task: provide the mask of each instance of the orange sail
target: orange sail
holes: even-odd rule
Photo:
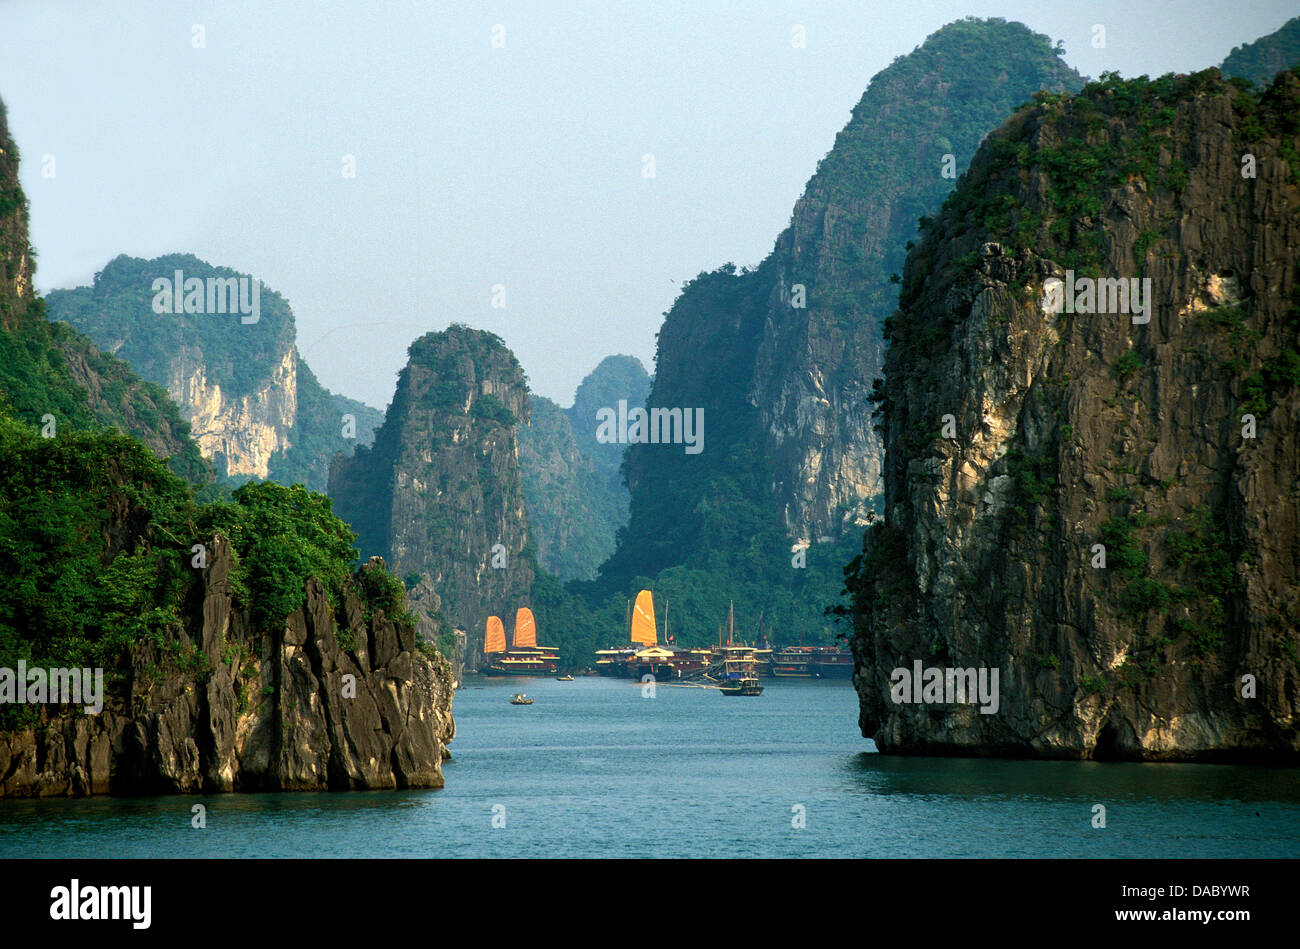
[[[631,641],[645,645],[652,646],[657,644],[657,634],[652,593],[648,590],[642,590],[637,596],[634,607],[631,628]]]
[[[525,607],[518,610],[516,616],[513,643],[513,648],[528,647],[536,647],[537,645],[535,621],[531,610]]]
[[[494,615],[488,618],[486,628],[484,654],[490,654],[506,651],[506,638],[502,620]]]

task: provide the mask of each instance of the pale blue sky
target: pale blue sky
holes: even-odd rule
[[[873,75],[946,23],[967,15],[1006,17],[1064,42],[1067,62],[1090,77],[1110,68],[1131,75],[1193,70],[1218,63],[1235,46],[1277,29],[1295,10],[1294,1],[1125,0],[1121,2],[721,2],[315,3],[246,3],[145,0],[100,4],[11,0],[0,5],[0,89],[23,160],[42,290],[82,284],[118,252],[146,258],[179,251],[255,274],[288,298],[298,319],[300,348],[326,386],[383,408],[412,338],[457,321],[498,332],[520,358],[535,390],[568,406],[578,381],[606,354],[631,352],[653,369],[654,336],[682,281],[724,263],[755,264],[770,250],[804,185]],[[495,283],[506,286],[506,308],[490,307]],[[641,177],[642,155],[655,155],[656,178]],[[792,48],[792,25],[805,26],[807,48]],[[356,155],[356,179],[341,175],[344,154]],[[1092,47],[1093,24],[1106,26],[1106,48]],[[505,27],[505,49],[490,44],[496,23]],[[193,46],[193,25],[204,26],[206,48]],[[54,156],[55,177],[40,174],[44,155]]]

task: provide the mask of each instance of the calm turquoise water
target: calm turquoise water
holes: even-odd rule
[[[1300,770],[1208,765],[1161,765],[887,758],[856,732],[856,696],[847,682],[769,681],[759,698],[724,698],[713,690],[660,686],[654,699],[642,698],[639,682],[584,678],[570,683],[536,680],[470,682],[454,699],[458,733],[443,790],[318,794],[268,794],[178,798],[0,801],[0,857],[465,857],[902,856],[1233,857],[1300,856]],[[190,828],[190,807],[197,802],[207,806],[207,829]],[[520,688],[537,698],[533,706],[512,707],[507,697]],[[1107,807],[1107,828],[1091,828],[1092,806]],[[803,808],[807,827],[792,827],[796,804]],[[495,805],[504,807],[504,827],[492,826]]]

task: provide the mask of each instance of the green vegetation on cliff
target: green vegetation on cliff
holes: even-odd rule
[[[76,430],[96,431],[111,427],[138,437],[179,475],[197,486],[211,483],[214,473],[189,437],[189,427],[163,389],[139,378],[125,362],[97,350],[88,338],[65,325],[47,321],[45,302],[33,295],[34,256],[28,244],[27,202],[18,178],[19,151],[8,135],[6,109],[0,100],[0,412],[23,422],[61,435]]]
[[[244,324],[239,313],[154,313],[154,280],[161,278],[174,282],[175,271],[182,271],[184,279],[248,278],[232,269],[214,266],[190,254],[172,254],[148,260],[119,255],[95,275],[92,286],[50,291],[46,297],[51,319],[67,322],[86,334],[102,348],[129,362],[140,375],[160,385],[167,385],[174,373],[184,378],[196,372],[221,385],[227,396],[238,398],[269,382],[272,372],[295,341],[294,317],[285,298],[264,286],[260,290],[260,314],[256,323]]]
[[[1274,33],[1247,44],[1234,48],[1219,67],[1224,76],[1244,78],[1257,85],[1268,86],[1278,73],[1300,64],[1300,17],[1294,17]]]
[[[332,511],[330,499],[298,487],[251,483],[234,491],[231,502],[198,503],[191,489],[138,441],[119,432],[63,430],[55,438],[43,438],[35,428],[0,411],[0,576],[0,666],[13,668],[18,659],[45,666],[101,666],[110,671],[123,667],[131,648],[150,640],[177,663],[202,676],[205,662],[183,630],[196,621],[187,608],[202,575],[194,545],[210,545],[218,533],[231,541],[234,565],[228,582],[237,608],[250,607],[253,624],[266,629],[283,625],[286,616],[303,606],[306,579],[319,577],[336,609],[341,604],[344,585],[355,575],[355,535]],[[358,588],[391,616],[405,613],[398,581],[370,576]],[[11,727],[35,711],[32,706],[6,706],[0,727]]]
[[[489,613],[509,617],[526,602],[536,571],[536,548],[530,541],[520,476],[516,433],[530,419],[526,378],[516,358],[497,335],[455,323],[444,331],[427,333],[412,343],[392,401],[371,447],[359,447],[351,458],[339,457],[331,470],[329,486],[337,511],[355,527],[363,553],[383,556],[397,575],[428,579],[445,620],[468,632],[471,645],[480,640]]]
[[[335,453],[350,455],[357,446],[369,445],[383,416],[381,412],[365,404],[331,392],[322,386],[306,362],[297,357],[297,408],[295,424],[288,434],[290,446],[271,455],[268,466],[268,480],[288,485],[301,483],[312,490],[324,491],[327,485],[330,465]],[[344,415],[352,415],[356,433],[344,434]]]
[[[855,618],[861,728],[885,752],[1161,759],[1294,758],[1298,748],[1295,711],[1300,593],[1294,553],[1296,510],[1294,420],[1300,395],[1300,287],[1292,245],[1300,218],[1296,197],[1300,127],[1300,68],[1283,71],[1265,91],[1210,71],[1127,80],[1110,73],[1073,95],[1039,94],[989,137],[907,260],[883,378],[873,396],[886,440],[885,521],[871,528],[847,575]],[[890,700],[888,682],[893,667],[926,656],[1002,669],[1003,706],[997,717],[930,716]],[[1078,309],[1057,313],[1043,298],[1048,279],[1068,270],[1082,283]],[[1088,299],[1089,276],[1141,290],[1144,301]]]
[[[622,492],[621,510],[617,493],[597,473],[592,459],[580,449],[567,414],[551,400],[532,394],[530,425],[520,428],[518,436],[522,482],[531,534],[537,543],[539,562],[562,580],[590,579],[603,560],[613,551],[615,531],[626,522],[626,490]]]
[[[9,331],[0,331],[0,409],[20,420],[41,428],[52,415],[55,433],[73,430],[98,431],[112,426],[146,441],[155,451],[167,458],[172,471],[194,484],[203,484],[212,481],[211,468],[189,436],[190,427],[163,389],[139,378],[125,362],[98,351],[84,336],[64,324],[46,322],[43,302],[37,298]]]
[[[630,356],[611,356],[604,359],[579,385],[573,406],[566,410],[541,396],[531,395],[531,422],[518,430],[521,471],[531,533],[537,543],[539,563],[562,580],[593,579],[601,563],[615,550],[615,532],[627,523],[629,498],[622,471],[625,444],[597,441],[597,413],[604,408],[615,410],[621,400],[631,407],[643,407],[651,382],[639,360]]]

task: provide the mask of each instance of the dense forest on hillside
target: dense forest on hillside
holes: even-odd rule
[[[179,360],[182,371],[201,369],[208,378],[218,380],[231,397],[246,395],[268,379],[272,369],[295,341],[295,322],[287,301],[279,293],[262,286],[258,322],[245,324],[238,314],[154,313],[154,280],[160,277],[172,281],[177,270],[186,278],[239,278],[244,276],[229,268],[213,266],[190,254],[172,254],[149,261],[120,254],[95,275],[92,286],[50,291],[46,298],[52,319],[68,322],[89,336],[99,346],[131,364],[141,376],[163,385]]]

